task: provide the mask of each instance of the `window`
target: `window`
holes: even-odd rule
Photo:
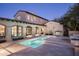
[[[17,19],[20,20],[21,20],[21,16],[18,16]]]
[[[36,18],[37,17],[33,16],[33,19],[36,20]]]
[[[0,36],[5,36],[5,26],[4,25],[0,25]]]
[[[18,26],[18,36],[22,36],[22,27],[20,26]]]
[[[32,27],[31,26],[27,26],[26,29],[26,35],[31,35],[32,33]]]
[[[27,15],[27,19],[29,20],[30,19],[30,15]]]
[[[35,24],[36,19],[35,15],[34,17],[33,15],[33,21]]]
[[[22,36],[22,27],[20,26],[13,26],[12,29],[12,36]]]
[[[13,26],[12,29],[12,36],[17,36],[17,26]]]

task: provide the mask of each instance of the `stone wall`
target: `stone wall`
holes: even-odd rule
[[[69,31],[69,35],[79,35],[79,31]]]

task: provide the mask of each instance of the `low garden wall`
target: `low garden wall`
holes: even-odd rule
[[[77,35],[78,34],[79,36],[79,31],[69,31],[69,35]]]

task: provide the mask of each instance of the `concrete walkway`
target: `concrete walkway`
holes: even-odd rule
[[[57,37],[52,37],[52,36],[46,40],[45,43],[37,48],[33,48],[29,47],[30,48],[25,48],[25,49],[18,52],[16,52],[12,54],[9,55],[11,56],[73,56],[74,55],[74,51],[73,46],[69,43],[68,43],[65,41],[60,37],[56,38]]]

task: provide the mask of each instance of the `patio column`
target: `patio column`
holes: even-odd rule
[[[12,27],[8,26],[6,28],[6,38],[4,38],[8,41],[12,41],[11,34],[11,28]]]
[[[23,34],[24,39],[26,36],[26,28],[27,27],[23,26],[23,32],[22,30]]]
[[[34,27],[32,27],[32,35],[35,36],[36,32],[36,28]]]
[[[44,26],[42,29],[43,35],[47,34],[46,33],[46,28]]]
[[[37,34],[40,35],[41,35],[41,30],[40,26],[37,30]]]

